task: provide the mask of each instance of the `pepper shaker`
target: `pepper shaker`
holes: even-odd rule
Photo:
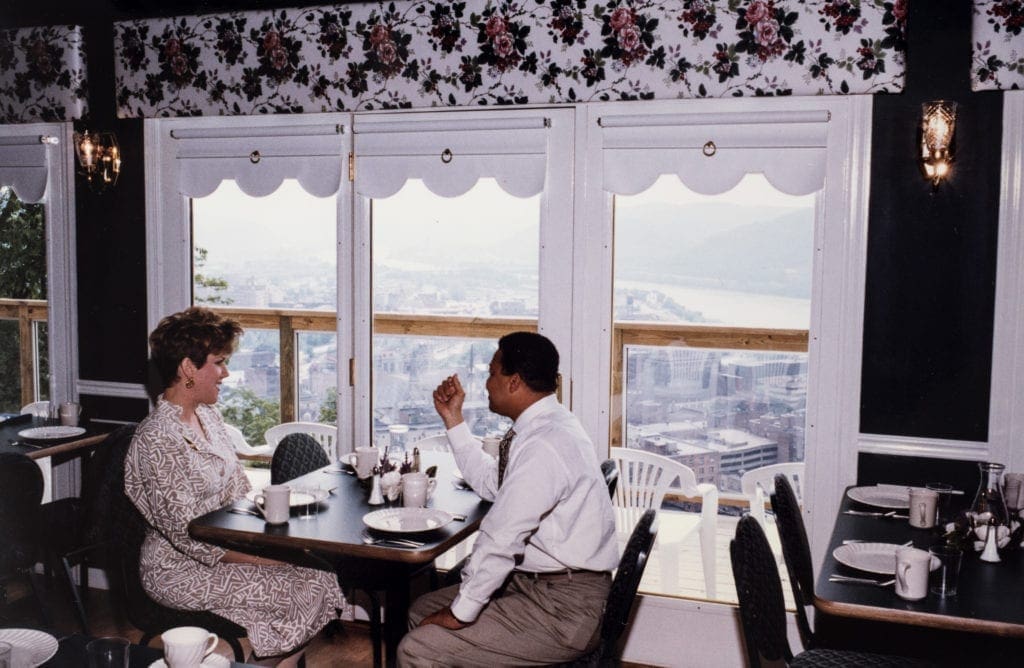
[[[380,505],[384,504],[384,499],[381,486],[381,471],[379,467],[375,467],[373,470],[372,479],[372,486],[370,496],[367,502],[371,505]]]

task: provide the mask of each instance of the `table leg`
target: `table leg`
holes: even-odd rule
[[[395,666],[397,659],[397,646],[407,631],[408,625],[408,615],[410,599],[408,578],[396,578],[387,585],[386,593],[384,635],[385,639],[385,652],[387,667]]]

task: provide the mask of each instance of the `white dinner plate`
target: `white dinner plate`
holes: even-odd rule
[[[850,488],[846,493],[849,498],[860,503],[876,507],[896,510],[909,508],[909,487],[893,485],[876,485]]]
[[[855,569],[878,574],[891,576],[895,574],[895,552],[904,545],[885,543],[849,543],[838,547],[833,552],[833,557],[840,563]],[[930,563],[930,569],[935,570],[939,565],[939,560],[933,557]]]
[[[199,668],[227,668],[231,665],[231,660],[224,656],[216,653],[212,653],[203,659]],[[168,668],[165,660],[161,658],[150,664],[148,668]]]
[[[410,508],[391,508],[370,512],[363,517],[363,522],[370,528],[382,531],[398,533],[412,533],[432,530],[440,528],[450,523],[453,519],[452,515],[442,510],[430,508]]]
[[[318,502],[322,502],[326,500],[328,496],[328,491],[323,489],[317,490],[315,495],[313,490],[297,489],[292,489],[290,493],[290,507],[304,506],[314,501]],[[255,500],[256,496],[262,494],[262,490],[251,490],[246,494],[246,498],[251,502],[255,504]]]
[[[33,440],[52,440],[68,438],[80,435],[86,433],[85,428],[74,426],[48,426],[44,427],[36,427],[22,430],[17,434],[23,438]]]
[[[54,656],[58,648],[58,642],[56,638],[49,634],[34,629],[14,628],[0,629],[0,641],[6,642],[12,645],[12,666],[20,667],[25,666],[33,668],[44,663]]]

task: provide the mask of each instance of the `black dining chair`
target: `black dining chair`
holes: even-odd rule
[[[615,461],[611,459],[607,459],[602,462],[600,466],[602,473],[610,495],[613,499],[620,475],[617,467]]]
[[[48,529],[39,538],[49,562],[53,564],[64,581],[83,632],[89,634],[88,622],[83,599],[88,594],[89,566],[105,568],[109,537],[109,508],[119,480],[123,480],[123,473],[116,470],[117,466],[112,460],[114,453],[127,449],[134,432],[134,424],[115,429],[89,456],[82,458],[82,483],[80,496],[60,499],[42,505],[40,522]],[[80,587],[75,586],[71,571],[79,566]]]
[[[134,430],[134,424],[121,428],[130,433],[125,437],[121,436],[111,445],[110,465],[115,473],[111,484],[116,493],[112,494],[110,507],[109,562],[113,567],[109,574],[117,581],[114,590],[118,606],[131,624],[143,631],[139,644],[148,645],[154,637],[173,627],[182,626],[199,626],[217,634],[231,646],[236,661],[240,663],[246,658],[238,638],[246,637],[246,630],[234,622],[208,611],[191,611],[169,608],[154,601],[143,588],[139,571],[140,555],[148,524],[124,491],[124,462]]]
[[[771,506],[776,518],[776,524],[795,603],[797,624],[803,645],[807,648],[819,647],[824,644],[820,635],[816,635],[811,625],[810,617],[813,611],[814,591],[814,576],[811,552],[799,502],[787,476],[783,474],[777,474],[774,479],[774,490],[770,497]]]
[[[599,644],[595,649],[571,662],[558,665],[576,668],[604,666],[616,666],[620,664],[620,652],[619,641],[628,623],[633,604],[657,533],[656,510],[648,509],[641,515],[628,539],[610,588],[602,618]]]
[[[739,519],[734,539],[730,543],[730,554],[749,668],[759,668],[763,665],[782,665],[795,668],[810,667],[834,668],[881,667],[899,668],[916,666],[923,667],[932,664],[904,657],[842,650],[814,648],[793,655],[786,633],[786,614],[781,582],[775,558],[761,525],[749,515]]]
[[[274,451],[271,461],[271,484],[278,484],[283,483],[326,466],[330,465],[330,461],[322,446],[310,435],[303,433],[292,433],[283,437]]]
[[[7,605],[7,583],[19,578],[26,580],[30,586],[38,609],[39,619],[44,626],[50,626],[49,614],[40,593],[32,571],[37,561],[37,540],[39,532],[39,510],[44,488],[42,474],[37,464],[23,454],[13,453],[0,453],[0,488],[3,492],[3,500],[0,504],[0,583],[0,605]]]

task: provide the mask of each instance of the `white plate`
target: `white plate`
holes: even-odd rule
[[[41,665],[54,656],[58,648],[58,640],[53,636],[38,630],[17,628],[0,629],[0,641],[10,643],[13,649],[12,666],[20,667],[24,666],[33,667]]]
[[[81,427],[69,426],[48,426],[46,427],[38,427],[26,429],[17,433],[20,437],[33,440],[51,440],[68,438],[80,435],[86,433],[85,429]]]
[[[402,533],[410,533],[427,531],[440,528],[450,523],[453,519],[452,515],[442,510],[430,508],[391,508],[370,512],[363,517],[363,522],[372,529],[389,532]]]
[[[203,668],[227,668],[231,665],[231,660],[224,656],[219,654],[213,653],[204,658],[200,665]],[[166,662],[161,658],[150,664],[148,668],[168,668]]]
[[[315,495],[311,490],[300,489],[296,488],[291,490],[290,495],[290,507],[304,506],[314,501],[318,502],[322,502],[326,500],[328,496],[327,490],[319,489]],[[246,494],[246,498],[251,502],[255,504],[255,500],[256,496],[262,494],[262,490],[252,490]]]
[[[850,543],[837,547],[833,552],[833,557],[840,563],[855,569],[873,573],[891,576],[895,574],[895,552],[904,545],[884,543]],[[930,565],[930,570],[935,570],[939,565],[938,559],[932,558]]]
[[[876,485],[850,488],[847,492],[847,496],[851,499],[864,504],[887,509],[909,509],[909,487],[905,487],[893,485]]]

